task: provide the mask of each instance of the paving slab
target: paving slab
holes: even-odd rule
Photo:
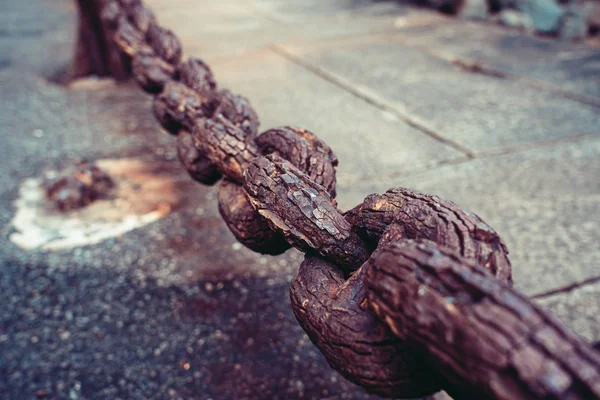
[[[254,0],[249,2],[252,8],[283,21],[295,21],[324,15],[331,18],[339,15],[350,14],[354,16],[367,15],[375,15],[392,14],[401,9],[407,9],[407,7],[399,2],[391,1],[353,0],[332,0],[328,1],[310,0],[306,1],[300,0],[284,1],[286,0]]]
[[[515,286],[530,296],[599,276],[600,254],[595,250],[600,239],[600,220],[596,217],[600,211],[600,182],[597,178],[600,173],[600,138],[591,138],[570,143],[564,143],[549,147],[443,166],[430,171],[407,176],[391,177],[381,182],[339,187],[338,198],[343,208],[353,207],[369,193],[382,193],[390,187],[401,186],[440,196],[476,213],[494,228],[504,239],[510,251]]]
[[[600,321],[597,319],[600,314],[600,283],[586,285],[580,288],[564,293],[557,294],[549,297],[536,300],[536,302],[562,320],[567,322],[577,333],[589,341],[596,341],[600,340]]]
[[[277,11],[279,7],[254,7],[253,3],[230,0],[217,4],[213,2],[199,1],[175,7],[171,3],[164,0],[152,0],[147,3],[157,11],[161,24],[176,31],[182,42],[185,54],[197,56],[210,60],[223,56],[242,54],[248,50],[265,47],[278,42],[312,41],[339,36],[352,36],[397,31],[396,20],[400,17],[417,19],[418,16],[432,15],[406,6],[395,5],[376,12],[369,7],[364,7],[352,12],[340,12],[335,4],[320,2],[326,8],[338,12],[325,14],[318,12],[304,13],[297,11],[282,14]],[[275,4],[287,10],[290,5],[280,2]],[[418,23],[424,23],[430,19],[421,18]],[[303,4],[295,3],[303,9]]]
[[[261,130],[287,125],[299,126],[314,132],[334,149],[339,158],[338,178],[339,186],[388,174],[428,167],[450,160],[464,158],[463,154],[429,137],[408,125],[392,114],[385,112],[293,63],[276,53],[267,50],[247,53],[244,57],[234,57],[215,61],[211,64],[218,82],[222,85],[249,98],[262,120]]]
[[[600,98],[600,47],[549,38],[542,38],[499,27],[488,23],[484,26],[480,23],[453,20],[443,24],[436,23],[415,27],[408,27],[390,38],[414,45],[419,45],[433,52],[438,51],[481,63],[500,70],[551,84],[574,93]]]
[[[465,71],[425,52],[390,41],[383,37],[326,41],[311,45],[292,44],[283,46],[285,51],[327,74],[347,81],[359,90],[372,92],[381,101],[409,116],[420,120],[428,128],[474,152],[480,152],[512,146],[538,142],[578,134],[600,132],[600,115],[597,108],[528,87],[514,81],[486,76]]]

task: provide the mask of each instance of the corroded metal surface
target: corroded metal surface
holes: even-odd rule
[[[356,231],[367,240],[376,243],[389,225],[396,224],[402,231],[401,239],[413,239],[422,238],[431,240],[441,245],[455,249],[464,256],[475,260],[482,266],[496,275],[499,279],[510,280],[511,274],[511,267],[508,257],[508,250],[498,234],[475,214],[439,197],[428,195],[404,188],[394,188],[381,195],[374,194],[367,197],[362,204],[346,213],[346,218],[351,221]]]
[[[428,241],[405,240],[382,248],[371,259],[365,278],[370,303],[377,316],[386,322],[397,336],[422,346],[431,357],[432,363],[447,379],[446,390],[456,398],[531,399],[594,399],[600,397],[600,354],[590,350],[589,344],[566,328],[563,324],[502,281],[494,278],[491,274],[452,250]]]
[[[277,255],[283,253],[291,247],[287,242],[281,233],[272,230],[269,226],[268,221],[255,210],[247,198],[243,187],[236,183],[228,180],[223,180],[220,185],[218,195],[219,211],[223,219],[238,241],[251,250],[264,254]]]
[[[351,230],[351,226],[338,211],[333,200],[323,187],[311,181],[309,177],[288,162],[275,154],[254,159],[247,168],[244,186],[251,203],[259,213],[267,219],[273,230],[281,232],[292,245],[305,252],[316,251],[348,272],[356,270],[369,256],[367,247],[357,235]]]
[[[275,153],[288,161],[308,175],[311,180],[325,188],[334,199],[336,195],[336,173],[335,168],[338,164],[338,160],[331,148],[322,141],[313,133],[301,128],[282,127],[269,130],[261,134],[256,140],[257,143],[261,148],[263,154],[268,154]]]
[[[442,386],[442,377],[427,363],[428,357],[424,350],[415,350],[414,345],[400,339],[394,335],[388,326],[373,315],[369,308],[364,280],[365,266],[361,267],[353,276],[346,280],[342,271],[336,264],[329,262],[318,256],[307,254],[291,284],[290,295],[293,310],[300,324],[314,343],[326,357],[330,365],[351,381],[363,387],[370,392],[386,397],[420,397],[439,391]]]
[[[93,163],[85,161],[80,161],[71,165],[54,177],[47,180],[44,184],[47,198],[61,211],[69,211],[84,207],[96,200],[109,195],[114,183],[108,174]]]

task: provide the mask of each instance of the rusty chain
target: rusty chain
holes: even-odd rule
[[[297,320],[334,369],[369,391],[386,397],[418,397],[444,389],[457,399],[600,399],[600,353],[550,315],[513,289],[507,248],[496,232],[475,215],[446,200],[401,188],[365,198],[364,202],[346,213],[339,212],[335,198],[337,157],[325,143],[306,130],[288,127],[274,128],[259,135],[259,118],[246,98],[218,88],[210,66],[195,57],[182,62],[181,44],[173,32],[160,26],[153,13],[138,0],[95,0],[104,27],[109,27],[120,50],[131,58],[132,74],[143,90],[154,95],[153,114],[165,130],[177,136],[178,157],[192,178],[209,186],[219,182],[219,212],[238,241],[256,252],[277,255],[293,246],[307,254],[291,284],[290,297]]]

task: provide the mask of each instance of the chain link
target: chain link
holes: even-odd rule
[[[335,169],[338,165],[338,161],[337,157],[328,145],[327,145],[311,132],[304,129],[289,127],[282,127],[269,130],[261,134],[256,140],[257,143],[261,148],[263,155],[272,154],[276,154],[285,159],[306,174],[310,180],[317,184],[322,186],[334,199],[336,195],[336,176]]]
[[[219,188],[219,211],[238,241],[254,251],[278,255],[293,246],[307,253],[290,290],[293,311],[302,327],[332,366],[350,380],[375,393],[392,397],[416,397],[446,389],[457,399],[487,398],[512,400],[531,399],[600,399],[600,355],[589,345],[511,287],[511,268],[505,245],[495,231],[475,215],[446,200],[400,188],[366,198],[364,202],[343,215],[337,208],[335,169],[339,163],[331,148],[305,129],[285,127],[270,130],[258,135],[259,119],[248,100],[227,90],[219,90],[210,66],[195,57],[181,63],[182,47],[174,32],[159,26],[153,13],[138,0],[96,0],[103,24],[115,28],[115,44],[132,59],[132,74],[143,90],[155,95],[152,110],[163,128],[176,136],[179,158],[193,179],[211,186],[224,176]]]
[[[401,239],[428,239],[442,246],[452,248],[466,258],[475,260],[479,265],[489,270],[499,279],[511,281],[511,265],[508,259],[508,250],[499,235],[488,225],[472,212],[462,209],[452,202],[434,196],[423,194],[406,188],[394,188],[381,195],[371,194],[358,206],[346,213],[346,217],[361,236],[373,243],[377,243],[389,225],[393,223],[402,229]]]
[[[371,257],[365,276],[368,299],[375,314],[391,328],[395,335],[425,349],[432,356],[433,366],[448,380],[444,387],[455,399],[471,398],[490,399],[596,399],[600,397],[600,354],[566,328],[560,321],[531,302],[504,281],[496,278],[476,263],[461,256],[456,252],[430,241],[401,240],[379,249]]]
[[[335,202],[322,186],[315,183],[305,174],[289,162],[274,154],[253,159],[246,169],[244,188],[251,204],[266,219],[273,230],[281,232],[291,245],[304,252],[314,251],[336,264],[349,273],[357,269],[369,257],[369,251],[365,243],[353,232],[350,224],[337,209]]]
[[[291,247],[282,234],[271,229],[267,220],[258,213],[249,201],[242,186],[225,178],[221,183],[218,194],[219,210],[225,222],[238,241],[250,249],[263,254],[278,255],[283,253]]]
[[[418,398],[434,393],[442,389],[443,381],[437,370],[431,366],[426,351],[407,341],[399,339],[384,322],[380,321],[370,310],[364,279],[366,269],[363,265],[348,280],[337,265],[315,255],[307,254],[299,269],[298,275],[291,281],[290,294],[292,308],[297,319],[311,340],[322,352],[331,366],[349,380],[376,394],[386,397]]]
[[[223,177],[214,164],[213,164],[198,150],[194,144],[194,140],[190,132],[182,129],[179,132],[177,136],[177,150],[179,159],[192,178],[197,181],[206,185],[214,185]]]

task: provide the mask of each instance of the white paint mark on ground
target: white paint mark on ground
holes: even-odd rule
[[[96,161],[97,165],[108,173],[115,182],[116,187],[111,198],[98,200],[84,208],[64,213],[53,209],[52,204],[46,200],[44,191],[41,185],[41,179],[27,179],[21,185],[19,198],[15,202],[16,213],[12,221],[12,226],[16,231],[9,236],[12,242],[24,249],[60,250],[95,244],[110,238],[117,237],[156,221],[168,214],[178,202],[177,190],[174,182],[166,171],[161,171],[160,164],[155,162],[146,162],[136,159],[107,159]]]

